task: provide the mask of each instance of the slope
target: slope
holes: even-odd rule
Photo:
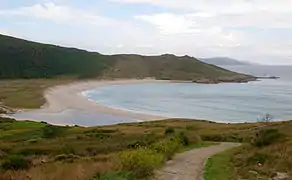
[[[81,78],[140,78],[153,77],[157,79],[184,80],[206,83],[213,83],[229,81],[234,81],[239,82],[253,80],[253,77],[233,72],[208,64],[202,62],[192,57],[187,56],[179,57],[172,55],[152,56],[130,55],[104,55],[94,52],[90,52],[83,50],[72,48],[68,48],[33,42],[7,36],[0,35],[0,78],[5,79],[36,78],[50,78],[62,76],[71,76]]]
[[[229,65],[234,65],[238,66],[247,65],[251,65],[251,63],[243,61],[241,61],[234,59],[226,57],[215,57],[213,58],[201,58],[198,60],[202,60],[200,61],[211,64],[218,66]]]

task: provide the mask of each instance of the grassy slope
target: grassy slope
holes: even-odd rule
[[[235,172],[233,164],[231,162],[232,155],[233,155],[235,150],[234,149],[224,152],[220,153],[214,156],[209,159],[208,160],[205,166],[205,170],[204,174],[205,180],[233,180],[237,178],[233,177],[236,175],[232,174]]]
[[[205,173],[205,178],[208,180],[217,180],[219,176],[219,179],[229,179],[233,180],[238,179],[246,179],[253,180],[262,179],[267,180],[275,176],[276,173],[287,173],[290,177],[287,179],[292,179],[292,156],[291,158],[292,150],[292,122],[284,122],[275,126],[269,125],[259,129],[276,129],[282,134],[282,138],[273,143],[272,144],[260,147],[256,146],[248,141],[239,148],[224,152],[216,155],[209,160],[206,166]]]
[[[17,80],[1,80],[0,83],[0,104],[1,102],[7,106],[14,108],[23,108],[27,109],[32,108],[38,108],[44,104],[45,104],[45,100],[43,96],[43,92],[48,88],[62,84],[70,83],[74,81],[74,82],[77,80],[70,78],[62,78],[58,79],[37,79],[29,80],[31,79]]]
[[[165,135],[164,134],[166,128],[171,127],[178,131],[184,131],[186,135],[189,139],[192,147],[199,147],[203,144],[195,144],[198,140],[198,134],[205,141],[243,141],[248,142],[252,139],[259,128],[263,128],[264,124],[221,124],[202,121],[197,121],[181,119],[175,119],[171,120],[139,123],[132,123],[99,127],[92,127],[88,128],[78,127],[57,127],[60,136],[48,139],[43,137],[43,129],[47,124],[32,122],[20,122],[0,123],[0,157],[2,153],[3,161],[8,155],[15,154],[20,154],[34,160],[35,166],[27,171],[17,171],[12,173],[15,175],[10,175],[12,171],[0,171],[0,178],[10,176],[28,174],[32,177],[37,177],[41,175],[45,178],[49,179],[53,177],[66,180],[78,177],[85,180],[97,174],[114,171],[115,169],[111,163],[117,153],[134,147],[138,144],[145,145],[153,143],[163,139]],[[288,122],[286,123],[279,122],[270,125],[277,128],[291,136],[292,123]],[[56,161],[53,159],[60,154],[75,154],[78,158],[69,163]],[[238,165],[241,170],[235,174],[239,176],[248,172],[252,166],[241,168],[245,165]],[[287,158],[284,164],[280,163],[279,167],[292,162],[291,159]],[[257,148],[250,151],[244,152],[243,155],[257,151]],[[285,166],[285,168],[291,170],[292,166]],[[226,161],[220,160],[221,164]],[[44,164],[38,163],[40,161],[44,162]],[[267,165],[267,169],[272,168]]]
[[[158,79],[190,80],[205,79],[215,81],[238,81],[250,79],[250,76],[239,74],[211,65],[201,62],[194,58],[186,56],[182,57],[178,57],[173,55],[153,56],[125,55],[117,55],[109,56],[72,48],[67,48],[51,45],[37,43],[0,35],[0,78],[49,78],[62,76],[66,75],[81,78],[92,78],[96,77],[103,78],[137,78],[154,77]]]

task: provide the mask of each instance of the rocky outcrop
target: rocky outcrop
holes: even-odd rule
[[[2,104],[0,104],[0,114],[13,114],[17,112],[19,112],[19,110],[6,106]]]
[[[256,77],[248,76],[244,77],[232,78],[214,78],[216,79],[205,78],[195,79],[191,82],[202,84],[210,84],[227,83],[246,83],[252,81],[256,81],[257,79]]]

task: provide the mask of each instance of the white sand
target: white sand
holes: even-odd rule
[[[145,79],[141,80],[126,80],[104,81],[106,80],[98,81],[90,81],[73,83],[68,85],[63,85],[48,89],[44,95],[48,103],[36,112],[47,113],[45,114],[52,113],[59,113],[69,109],[76,110],[84,110],[88,111],[113,115],[127,117],[136,119],[144,121],[153,120],[157,120],[166,119],[167,117],[158,116],[146,114],[139,113],[107,107],[101,104],[97,104],[96,102],[89,101],[86,97],[82,96],[81,92],[88,90],[95,89],[106,86],[113,85],[117,85],[139,83],[150,83],[157,82],[164,83],[170,81],[161,81],[150,79]]]

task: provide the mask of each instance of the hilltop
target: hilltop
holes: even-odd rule
[[[198,60],[202,60],[200,61],[210,64],[217,65],[215,66],[231,65],[239,66],[246,65],[251,65],[251,63],[243,61],[240,61],[232,58],[224,57],[214,57],[212,58],[201,58]]]
[[[108,79],[117,78],[137,78],[137,79],[150,77],[158,79],[171,80],[185,80],[203,83],[236,82],[244,82],[254,80],[254,77],[229,71],[219,67],[201,62],[194,57],[186,56],[179,57],[169,54],[158,56],[127,55],[123,54],[117,55],[105,55],[95,52],[91,52],[74,48],[69,48],[46,44],[39,43],[2,35],[0,35],[0,79],[17,79],[48,78],[53,78],[62,76],[66,76],[80,78],[104,78]]]

